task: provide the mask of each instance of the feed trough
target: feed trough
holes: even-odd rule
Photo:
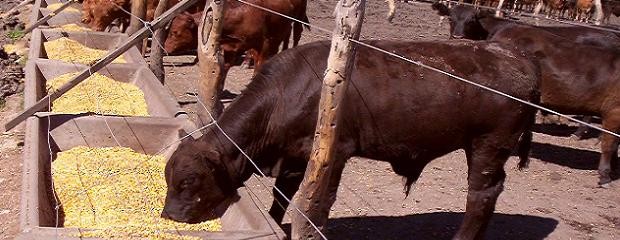
[[[134,64],[112,64],[98,71],[102,75],[107,76],[117,81],[133,84],[139,88],[144,94],[147,105],[149,116],[158,117],[168,117],[173,118],[184,113],[170,91],[160,83],[148,67]],[[66,73],[82,71],[88,67],[81,65],[77,65],[44,59],[38,59],[34,60],[30,60],[26,68],[26,98],[32,101],[36,101],[45,96],[46,92],[45,86],[46,82],[51,80],[58,76]]]
[[[148,154],[155,154],[178,139],[178,131],[184,127],[187,120],[178,118],[174,119],[166,118],[135,118],[100,116],[53,115],[48,117],[32,117],[27,120],[26,129],[24,156],[24,171],[22,191],[21,215],[20,219],[22,232],[17,239],[52,239],[57,237],[61,239],[78,239],[79,233],[82,229],[55,227],[63,225],[62,217],[57,218],[50,171],[51,160],[55,158],[57,153],[77,146],[98,147],[111,147],[118,146],[116,140],[121,146],[131,148],[137,152]],[[240,200],[229,207],[221,218],[222,226],[222,232],[206,232],[186,231],[181,234],[201,237],[205,239],[281,239],[285,237],[282,231],[266,212],[260,209],[260,204],[243,189],[240,189]],[[175,150],[174,145],[161,153],[167,157]],[[50,131],[49,144],[47,134],[49,126]],[[107,129],[104,117],[111,128]],[[114,134],[116,141],[112,135],[110,129]]]
[[[100,50],[105,50],[109,51],[115,49],[118,45],[123,43],[127,38],[126,34],[115,33],[93,32],[89,31],[83,32],[68,32],[50,29],[35,29],[32,34],[30,45],[29,59],[33,59],[40,58],[47,59],[48,55],[43,43],[64,37],[77,42],[87,47]],[[132,64],[140,64],[145,65],[146,63],[137,48],[132,48],[122,55],[127,63]],[[59,62],[64,62],[59,60],[53,60]],[[110,65],[115,65],[119,63],[113,63]]]
[[[82,13],[81,14],[82,8],[81,4],[77,3],[73,3],[68,7],[79,11],[70,11],[70,9],[66,9],[62,11],[55,16],[48,20],[42,26],[57,26],[74,23],[81,26],[86,27],[86,25],[81,23]],[[57,4],[62,2],[58,0],[36,0],[33,6],[32,11],[30,22],[33,23],[42,18],[50,14],[52,10],[45,8],[52,4]]]

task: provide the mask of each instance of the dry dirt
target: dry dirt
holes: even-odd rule
[[[486,235],[487,239],[620,239],[620,181],[613,182],[610,189],[597,188],[596,183],[598,179],[596,171],[600,144],[594,133],[588,139],[579,141],[568,137],[577,127],[573,124],[543,124],[539,121],[535,130],[530,168],[524,171],[516,171],[516,157],[511,157],[506,167],[507,175],[505,190],[499,198],[496,211]],[[407,199],[402,192],[402,179],[393,172],[387,163],[357,158],[351,159],[345,169],[337,200],[332,209],[328,229],[328,236],[332,239],[449,239],[455,232],[463,217],[467,189],[465,157],[463,151],[456,151],[440,158],[429,164]],[[396,17],[391,25],[384,20],[387,8],[383,1],[371,0],[367,4],[365,21],[362,35],[364,39],[439,40],[447,38],[447,23],[439,24],[439,19],[426,3],[399,3]],[[18,205],[21,163],[20,133],[18,129],[12,136],[0,135],[0,218],[1,228],[0,238],[12,238],[17,231]],[[180,100],[192,100],[184,93],[194,91],[194,81],[198,75],[195,65],[175,66],[167,65],[167,84]],[[335,1],[313,0],[308,3],[308,13],[311,23],[332,30],[334,23],[332,15]],[[230,73],[225,88],[237,94],[249,82],[252,70],[235,68]],[[264,187],[253,177],[246,184],[261,198],[267,210],[271,202],[271,190]],[[9,106],[1,113],[3,119],[20,107],[21,96],[13,96],[7,102]],[[315,29],[309,32],[305,31],[301,42],[329,39],[326,34]],[[190,111],[195,108],[194,104],[186,104],[186,108]],[[272,179],[260,179],[271,183]]]

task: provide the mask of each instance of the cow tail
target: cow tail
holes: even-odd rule
[[[534,124],[535,120],[535,113],[528,122],[524,132],[522,134],[518,142],[518,155],[520,160],[518,164],[518,170],[522,170],[528,167],[529,163],[529,154],[531,149],[533,133],[532,132],[532,128]]]

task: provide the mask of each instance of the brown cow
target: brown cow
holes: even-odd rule
[[[164,47],[167,53],[172,55],[186,53],[195,51],[197,46],[197,32],[200,20],[201,22],[202,11],[193,13],[185,12],[173,19],[169,29],[167,39]],[[297,46],[299,42],[303,28],[302,24],[298,22],[293,22],[293,47]],[[282,50],[288,49],[289,45],[290,34],[283,37]],[[308,18],[304,10],[302,16],[291,16],[308,23]],[[290,33],[290,29],[286,30],[282,31]],[[227,27],[225,22],[225,28]]]
[[[614,132],[620,132],[620,38],[617,34],[580,27],[553,27],[539,28],[483,16],[471,7],[458,6],[448,11],[444,4],[441,9],[447,10],[451,20],[458,21],[451,24],[451,35],[458,32],[462,37],[478,40],[485,39],[513,45],[518,49],[534,56],[541,67],[542,75],[541,101],[545,106],[557,111],[567,114],[593,115],[602,117],[604,128]],[[599,163],[600,186],[608,187],[611,180],[612,165],[617,165],[617,158],[618,138],[605,133],[601,137],[601,157]],[[478,35],[481,31],[485,35]]]
[[[575,21],[582,21],[584,22],[587,21],[590,16],[591,10],[593,9],[594,5],[594,1],[592,0],[576,0],[576,6],[575,4],[576,11]]]
[[[250,54],[258,68],[264,61],[278,52],[280,44],[283,44],[283,49],[287,49],[291,33],[293,30],[293,47],[299,43],[303,29],[302,24],[262,10],[236,1],[229,1],[226,6],[222,32],[221,47],[224,51],[226,68],[233,66],[242,54],[249,50],[255,54]],[[183,14],[174,19],[171,25],[167,39],[164,47],[167,52],[172,54],[196,49],[197,43],[197,28],[200,21],[201,13]],[[298,19],[308,22],[306,11],[306,0],[247,0],[249,2]]]
[[[128,23],[130,15],[124,11],[130,12],[130,0],[84,0],[82,4],[83,8],[82,19],[81,21],[86,24],[95,31],[102,31],[110,25],[114,20],[118,19],[124,23]]]
[[[357,156],[389,162],[396,173],[406,178],[405,188],[409,190],[429,162],[456,149],[466,149],[469,187],[464,221],[457,233],[456,239],[478,239],[482,237],[493,211],[505,178],[504,165],[521,136],[533,123],[536,110],[528,106],[456,80],[448,76],[424,68],[414,67],[409,63],[367,48],[358,48],[349,86],[339,107],[342,114],[336,143],[334,177],[329,184],[330,197],[319,202],[319,209],[329,210],[335,199],[341,173],[348,158]],[[326,40],[301,46],[282,52],[263,65],[244,91],[221,115],[217,121],[219,125],[256,163],[268,175],[277,177],[275,185],[289,198],[297,191],[304,174],[315,134],[322,75],[326,68],[330,45]],[[183,141],[168,161],[165,172],[168,189],[162,216],[173,220],[191,223],[199,222],[214,217],[213,210],[219,205],[234,197],[236,190],[256,171],[231,142],[215,127],[204,129],[204,135],[198,139]],[[417,42],[371,41],[369,44],[415,59],[420,59],[428,64],[441,69],[448,69],[453,73],[532,102],[538,102],[539,73],[537,67],[517,52],[502,48],[501,44],[466,41],[450,42],[446,41]],[[321,228],[327,221],[326,212],[305,212]],[[270,211],[276,220],[281,221],[284,211],[275,202]],[[293,230],[305,221],[292,220]],[[274,194],[277,202],[288,203],[278,194]]]

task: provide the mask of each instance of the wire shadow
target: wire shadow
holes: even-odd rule
[[[397,240],[412,239],[432,239],[436,240],[447,239],[451,239],[459,228],[464,216],[464,212],[435,212],[433,213],[427,213],[402,216],[383,216],[361,217],[351,217],[330,219],[328,225],[328,238],[333,239],[350,239],[355,240],[370,239],[374,240],[378,239],[387,240],[393,239]],[[517,240],[532,239],[544,239],[555,230],[558,224],[557,220],[550,218],[536,216],[495,213],[492,218],[486,232],[485,239],[513,239]],[[289,223],[283,227],[288,233],[290,228]]]

